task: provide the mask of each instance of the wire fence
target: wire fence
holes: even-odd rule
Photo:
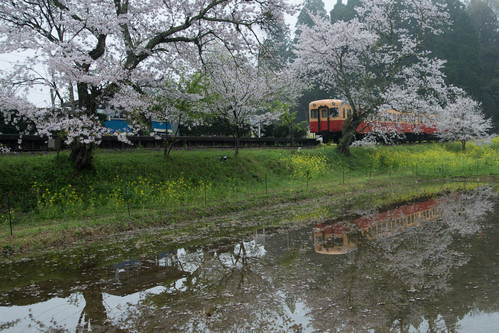
[[[307,170],[297,177],[283,178],[283,176],[273,174],[270,170],[250,181],[244,181],[227,178],[212,181],[206,178],[199,180],[181,179],[157,182],[141,177],[132,183],[117,179],[112,188],[100,192],[91,188],[81,193],[74,187],[67,185],[55,192],[35,185],[32,190],[36,204],[31,212],[23,213],[7,194],[3,196],[4,203],[0,212],[0,224],[7,226],[6,230],[12,235],[14,226],[28,214],[31,219],[45,220],[59,218],[75,218],[90,217],[104,213],[120,214],[130,217],[145,210],[154,209],[166,212],[173,212],[178,209],[193,210],[206,206],[219,206],[228,205],[245,206],[245,202],[256,198],[295,195],[303,192],[338,187],[338,191],[348,191],[348,186],[362,186],[367,187],[374,181],[379,181],[389,188],[391,194],[395,182],[400,179],[413,180],[415,184],[424,180],[440,179],[474,181],[484,176],[499,176],[499,166],[478,162],[473,165],[460,166],[442,165],[423,166],[415,165],[410,168],[393,168],[381,169],[374,167],[358,170],[342,166],[322,172]]]

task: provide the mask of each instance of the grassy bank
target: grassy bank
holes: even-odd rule
[[[481,147],[469,145],[467,152],[460,152],[460,144],[440,144],[405,146],[382,146],[377,149],[353,148],[349,157],[337,154],[334,146],[303,150],[243,150],[236,159],[228,150],[174,151],[169,158],[164,158],[161,152],[140,150],[119,152],[100,151],[95,155],[94,168],[75,175],[65,153],[58,160],[54,154],[34,155],[5,155],[0,157],[0,243],[8,253],[53,246],[78,243],[123,231],[156,226],[177,226],[177,233],[181,228],[187,229],[209,217],[227,215],[254,209],[255,214],[275,205],[309,201],[312,208],[319,201],[337,202],[338,207],[378,206],[419,197],[476,186],[480,182],[494,182],[499,173],[499,139],[495,138],[492,146]],[[338,213],[313,208],[300,214],[309,218],[319,218]],[[14,233],[10,237],[10,224]]]

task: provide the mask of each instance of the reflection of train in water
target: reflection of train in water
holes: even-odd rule
[[[415,226],[419,226],[421,222],[434,220],[439,217],[441,213],[438,207],[441,202],[440,200],[430,199],[430,200],[412,205],[407,205],[372,216],[368,215],[359,218],[354,221],[356,228],[360,229],[361,235],[367,239],[371,240],[391,234],[403,229]],[[356,248],[356,244],[349,240],[349,236],[346,223],[341,222],[334,223],[326,223],[314,225],[314,248],[317,253],[326,254],[344,254]]]

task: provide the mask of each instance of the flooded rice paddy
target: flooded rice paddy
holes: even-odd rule
[[[499,322],[499,199],[488,187],[471,192],[448,195],[405,205],[385,211],[366,211],[347,218],[328,221],[312,221],[307,225],[285,229],[262,229],[244,237],[230,237],[204,245],[170,249],[160,232],[147,243],[130,239],[117,246],[102,246],[51,254],[42,258],[7,263],[0,265],[0,332],[124,331],[149,332],[153,331],[184,332],[366,332],[496,332]]]

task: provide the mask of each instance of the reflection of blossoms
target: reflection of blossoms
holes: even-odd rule
[[[456,245],[466,237],[474,235],[482,228],[481,223],[492,208],[494,195],[492,189],[486,188],[472,192],[452,195],[435,201],[440,205],[431,208],[436,214],[432,217],[419,220],[410,227],[379,234],[374,240],[369,240],[364,233],[348,232],[348,238],[357,244],[357,250],[344,255],[336,256],[318,255],[320,259],[327,260],[329,265],[334,265],[334,269],[329,270],[327,278],[322,277],[319,271],[315,270],[314,286],[306,297],[308,308],[322,310],[311,312],[315,329],[327,331],[333,327],[335,332],[368,331],[377,329],[384,330],[389,327],[395,330],[408,330],[411,326],[417,328],[424,320],[434,327],[445,327],[451,331],[457,320],[455,315],[445,319],[445,323],[441,322],[441,318],[433,320],[433,310],[428,310],[428,304],[445,300],[455,289],[454,280],[457,268],[466,265],[470,260],[469,251],[456,249]]]
[[[383,249],[388,243],[393,250],[385,252],[386,269],[392,273],[400,282],[406,285],[406,290],[417,291],[424,291],[424,296],[419,294],[419,297],[425,297],[433,296],[439,293],[449,291],[448,281],[451,275],[451,268],[462,265],[467,261],[457,253],[450,250],[450,246],[453,242],[452,231],[440,223],[430,222],[426,225],[410,229],[402,233],[396,238],[388,240],[386,244],[379,244]]]
[[[475,234],[480,231],[481,227],[479,223],[484,217],[494,209],[494,205],[490,198],[494,195],[492,188],[483,188],[472,192],[466,192],[459,195],[459,200],[447,200],[441,205],[442,213],[442,217],[448,226],[454,231],[459,232],[462,236]],[[461,204],[465,201],[465,205]]]
[[[486,214],[492,210],[493,204],[490,199],[493,193],[490,188],[450,196],[442,199],[438,208],[440,220],[424,223],[420,227],[409,229],[398,237],[379,244],[383,249],[392,249],[385,252],[389,270],[402,281],[406,282],[409,289],[413,291],[424,290],[424,297],[433,296],[443,291],[449,291],[448,281],[452,275],[452,269],[465,264],[470,259],[451,249],[451,245],[454,241],[457,233],[460,237],[476,234],[481,228],[480,223]]]

